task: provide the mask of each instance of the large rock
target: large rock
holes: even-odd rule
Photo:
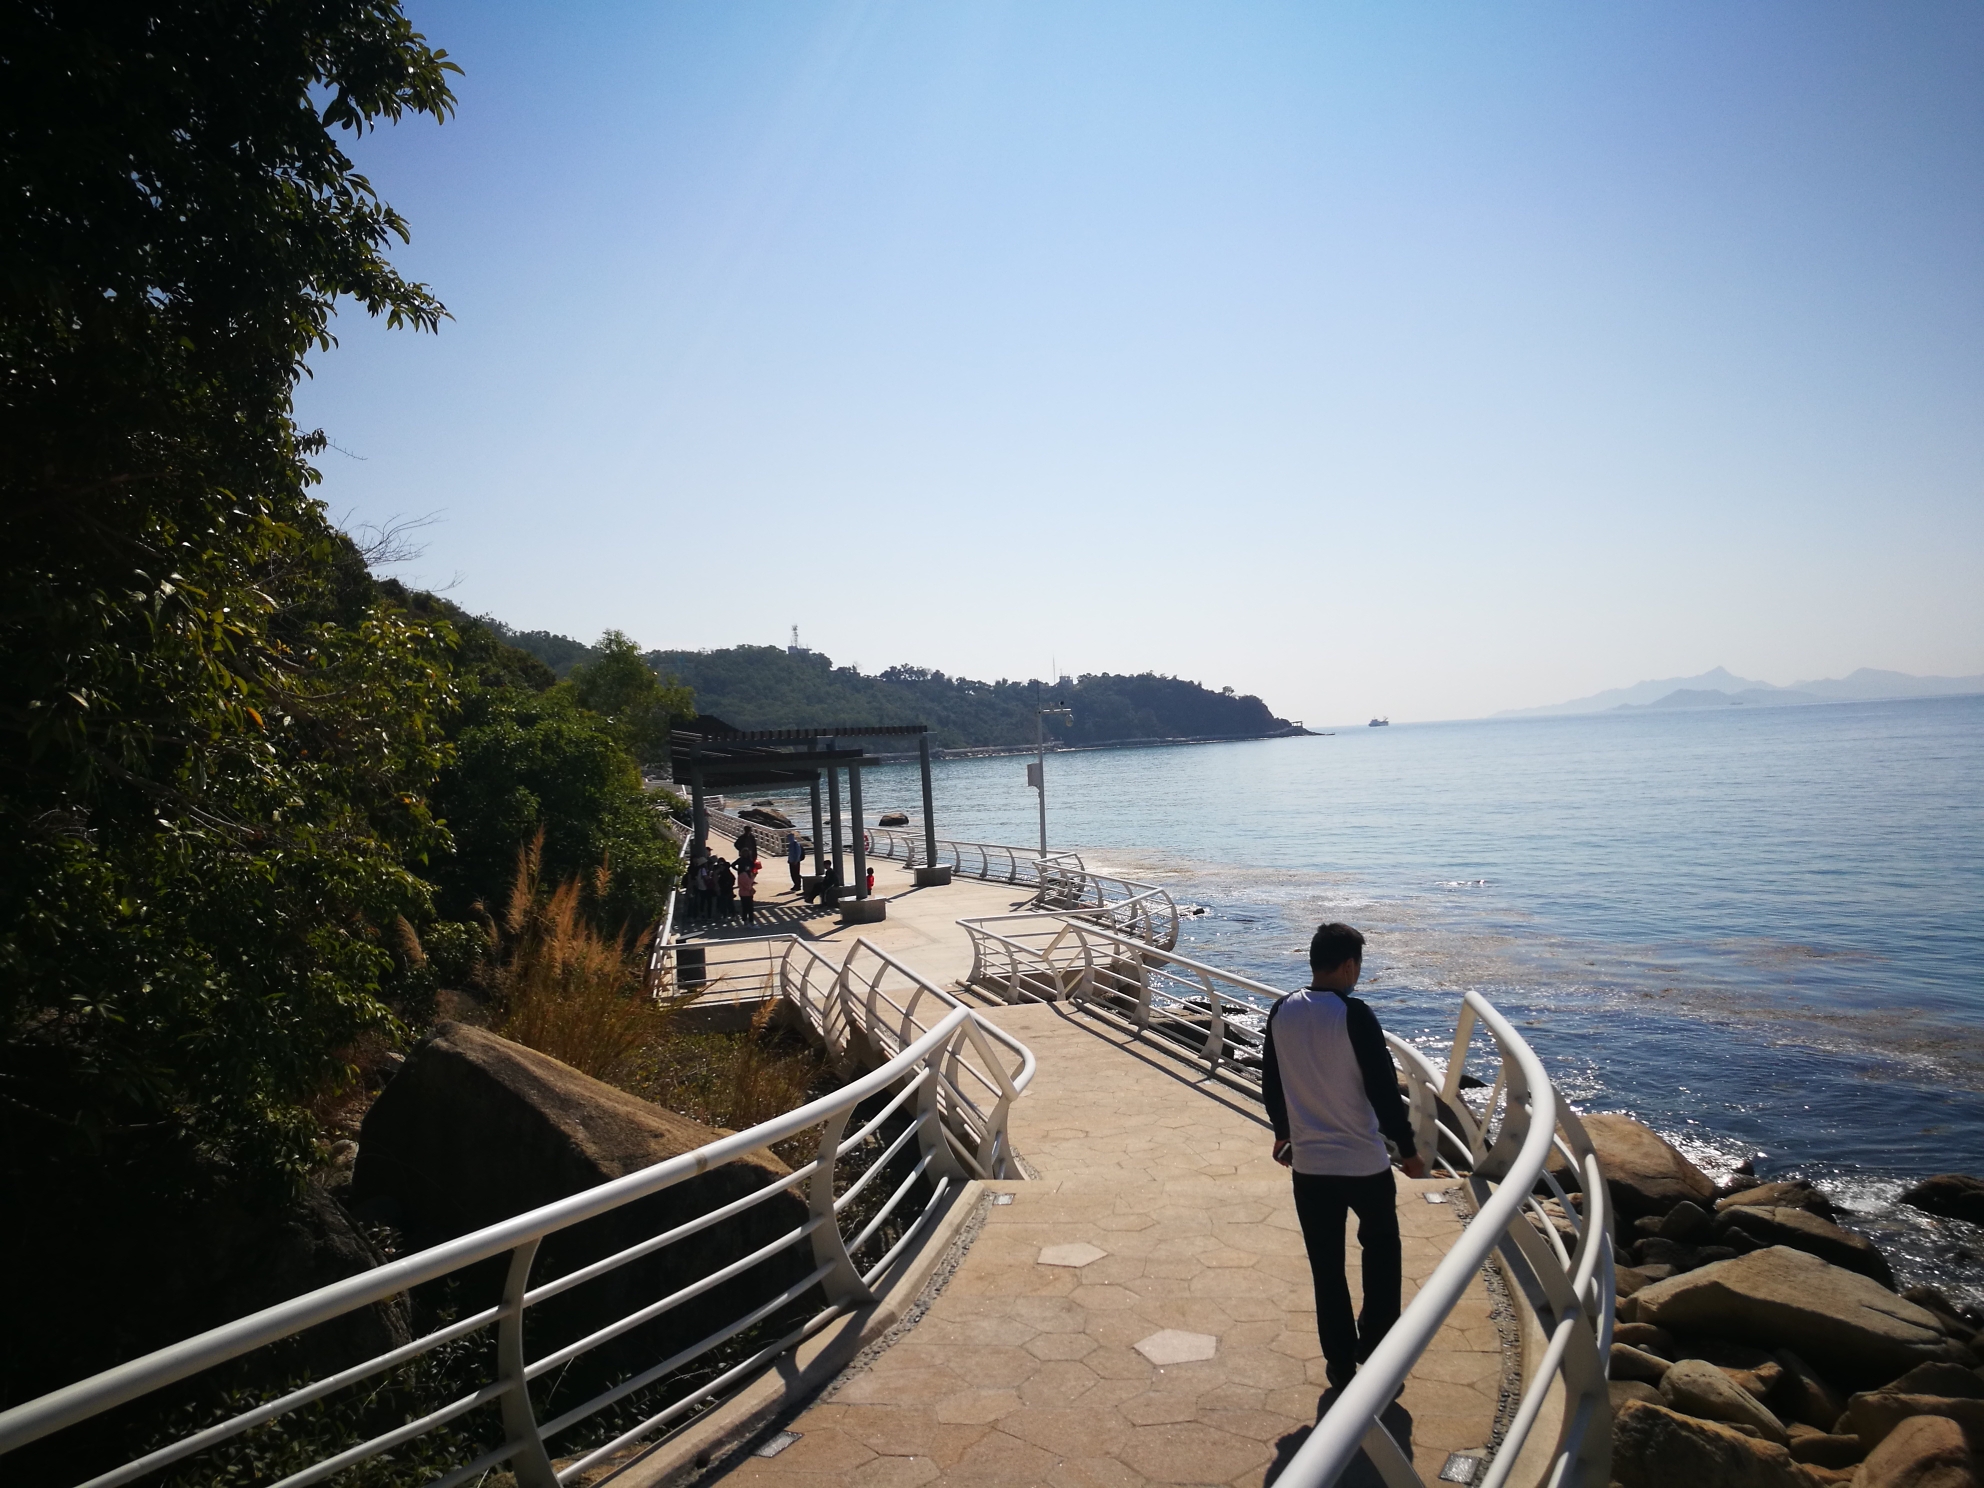
[[[1664,1400],[1656,1388],[1641,1381],[1613,1379],[1608,1379],[1608,1394],[1613,1413],[1617,1415],[1629,1401],[1642,1401],[1656,1405],[1664,1405]]]
[[[479,1028],[445,1022],[413,1052],[365,1117],[354,1175],[354,1199],[392,1217],[415,1244],[431,1246],[705,1146],[724,1134],[632,1096]],[[689,1238],[575,1288],[533,1313],[532,1351],[541,1353],[660,1299],[801,1225],[808,1211],[798,1196],[781,1193]],[[533,1285],[644,1241],[777,1181],[790,1169],[762,1150],[547,1237],[532,1268]],[[812,1269],[810,1250],[803,1241],[625,1336],[591,1363],[597,1369],[664,1356],[758,1305]],[[479,1296],[499,1282],[500,1260],[483,1269],[475,1288]]]
[[[1826,1195],[1808,1182],[1794,1179],[1757,1184],[1718,1199],[1715,1206],[1718,1213],[1741,1207],[1786,1207],[1803,1209],[1827,1219],[1835,1217],[1835,1207]]]
[[[1984,1399],[1984,1378],[1976,1371],[1953,1363],[1932,1363],[1918,1366],[1885,1385],[1884,1390],[1894,1393],[1943,1396],[1953,1398]]]
[[[1905,1191],[1900,1197],[1900,1201],[1930,1213],[1984,1225],[1984,1180],[1968,1175],[1950,1173],[1931,1177]]]
[[[1633,1321],[1648,1322],[1681,1333],[1714,1335],[1767,1348],[1785,1346],[1812,1363],[1828,1378],[1850,1385],[1880,1385],[1922,1362],[1966,1362],[1967,1352],[1943,1336],[1933,1315],[1866,1278],[1796,1249],[1774,1246],[1645,1286],[1629,1300]]]
[[[1787,1207],[1736,1206],[1717,1215],[1716,1232],[1719,1238],[1736,1231],[1762,1246],[1781,1245],[1811,1253],[1837,1266],[1866,1276],[1893,1291],[1895,1279],[1886,1259],[1872,1242],[1804,1209]]]
[[[1875,1391],[1852,1396],[1839,1429],[1856,1434],[1871,1451],[1911,1417],[1936,1416],[1953,1421],[1961,1430],[1972,1453],[1984,1452],[1984,1400]]]
[[[1614,1342],[1610,1350],[1608,1378],[1615,1381],[1637,1381],[1657,1385],[1671,1366],[1669,1361],[1625,1343]]]
[[[1670,1144],[1640,1122],[1624,1115],[1602,1114],[1582,1118],[1582,1124],[1593,1145],[1616,1209],[1624,1222],[1648,1215],[1665,1215],[1683,1201],[1691,1201],[1705,1209],[1714,1204],[1716,1185]],[[1552,1164],[1567,1188],[1577,1187],[1576,1177],[1559,1155]]]
[[[794,824],[788,816],[773,807],[760,805],[742,809],[737,814],[741,819],[783,831],[792,829]]]
[[[1789,1349],[1778,1349],[1774,1356],[1785,1372],[1772,1395],[1773,1403],[1781,1419],[1802,1424],[1822,1432],[1831,1432],[1846,1409],[1846,1396],[1835,1388],[1797,1354]]]
[[[1685,1359],[1666,1369],[1659,1379],[1660,1392],[1670,1408],[1698,1418],[1751,1427],[1768,1440],[1787,1445],[1790,1437],[1780,1420],[1759,1401],[1732,1382],[1722,1369],[1700,1359]]]
[[[207,1175],[164,1164],[159,1174],[116,1173],[121,1184],[91,1172],[75,1191],[37,1194],[35,1207],[7,1209],[0,1258],[13,1281],[0,1323],[0,1405],[18,1403],[380,1265],[381,1257],[334,1200],[313,1184],[299,1197],[272,1207],[199,1185]],[[153,1401],[158,1419],[180,1409],[205,1416],[218,1389],[271,1392],[303,1374],[321,1378],[406,1343],[411,1338],[405,1300],[396,1296],[322,1323],[291,1340],[258,1351],[167,1390]],[[75,1483],[124,1462],[135,1440],[115,1416],[106,1428],[63,1432],[0,1459],[0,1484]],[[168,1194],[158,1177],[183,1181],[188,1192]]]
[[[1943,1417],[1919,1416],[1901,1422],[1868,1456],[1854,1480],[1854,1488],[1978,1488],[1974,1459],[1957,1424]]]
[[[1811,1488],[1814,1480],[1783,1445],[1745,1435],[1733,1427],[1692,1417],[1657,1405],[1634,1400],[1623,1404],[1614,1420],[1612,1476],[1624,1488]]]
[[[1932,1286],[1917,1286],[1901,1289],[1900,1295],[1936,1315],[1945,1332],[1961,1341],[1970,1342],[1977,1331],[1978,1311],[1973,1308],[1967,1318],[1945,1293]]]
[[[1857,1436],[1827,1433],[1801,1427],[1794,1429],[1789,1447],[1794,1459],[1808,1464],[1837,1469],[1854,1466],[1866,1455],[1864,1447]]]
[[[1676,1341],[1671,1333],[1649,1324],[1633,1323],[1620,1323],[1615,1326],[1613,1337],[1615,1343],[1627,1345],[1637,1350],[1647,1352],[1669,1362],[1681,1356],[1677,1349]]]

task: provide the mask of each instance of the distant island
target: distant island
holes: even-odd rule
[[[918,666],[896,665],[874,675],[836,664],[823,653],[803,648],[746,645],[710,651],[656,650],[644,656],[656,673],[689,685],[701,712],[743,729],[838,723],[928,723],[933,744],[945,749],[1012,748],[1034,743],[1036,708],[1051,699],[1072,709],[1073,718],[1047,718],[1047,736],[1062,748],[1266,738],[1306,733],[1298,724],[1277,716],[1257,697],[1158,674],[1089,674],[1051,684],[1037,679],[980,681]],[[593,656],[591,646],[544,631],[517,631],[494,620],[485,622],[507,643],[535,656],[561,676]]]
[[[1843,678],[1800,682],[1782,686],[1735,676],[1720,666],[1699,676],[1647,681],[1559,704],[1501,711],[1492,716],[1499,718],[1579,714],[1606,711],[1648,709],[1671,710],[1749,706],[1778,707],[1854,701],[1874,701],[1976,694],[1984,694],[1984,675],[1957,677],[1921,676],[1864,667]]]

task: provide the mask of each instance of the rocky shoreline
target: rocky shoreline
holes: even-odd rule
[[[1586,1117],[1616,1215],[1617,1319],[1608,1370],[1613,1410],[1613,1480],[1622,1488],[1820,1488],[1977,1488],[1984,1449],[1984,1316],[1928,1286],[1897,1290],[1892,1266],[1876,1244],[1842,1227],[1827,1195],[1801,1179],[1766,1182],[1743,1170],[1718,1185],[1655,1132],[1628,1117]],[[1910,1188],[1902,1201],[1931,1214],[1974,1222],[1984,1213],[1984,1181],[1945,1173]],[[1552,1212],[1550,1222],[1568,1230],[1569,1216]]]

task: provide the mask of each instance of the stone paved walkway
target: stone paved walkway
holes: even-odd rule
[[[748,1457],[725,1476],[726,1483],[798,1485],[1047,1484],[1062,1488],[1112,1488],[1139,1483],[1261,1485],[1314,1421],[1324,1380],[1307,1268],[1286,1174],[1270,1160],[1268,1131],[1257,1101],[1199,1078],[1191,1064],[1059,1006],[1000,1007],[996,1019],[1036,1051],[1040,1074],[1014,1110],[1015,1147],[1041,1177],[1005,1185],[1013,1202],[993,1209],[959,1269],[919,1324],[791,1424],[800,1437],[771,1458]],[[1429,1481],[1451,1451],[1486,1445],[1501,1383],[1501,1338],[1478,1280],[1411,1377],[1403,1398],[1415,1458]],[[1451,1184],[1400,1180],[1407,1300],[1461,1231],[1453,1203],[1428,1204],[1422,1194]]]

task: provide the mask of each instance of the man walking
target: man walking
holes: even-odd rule
[[[785,843],[785,854],[789,870],[793,892],[800,892],[802,888],[801,866],[804,858],[804,849],[796,831],[787,831]]]
[[[1318,928],[1310,946],[1310,986],[1285,997],[1268,1014],[1263,1061],[1263,1096],[1275,1133],[1274,1158],[1293,1169],[1294,1199],[1312,1271],[1319,1334],[1331,1388],[1345,1387],[1400,1315],[1402,1256],[1394,1180],[1382,1136],[1396,1144],[1407,1177],[1425,1176],[1377,1017],[1365,1003],[1348,995],[1359,979],[1365,937],[1347,924],[1331,923]],[[1356,1212],[1364,1283],[1362,1315],[1354,1319],[1344,1266],[1346,1216]]]

